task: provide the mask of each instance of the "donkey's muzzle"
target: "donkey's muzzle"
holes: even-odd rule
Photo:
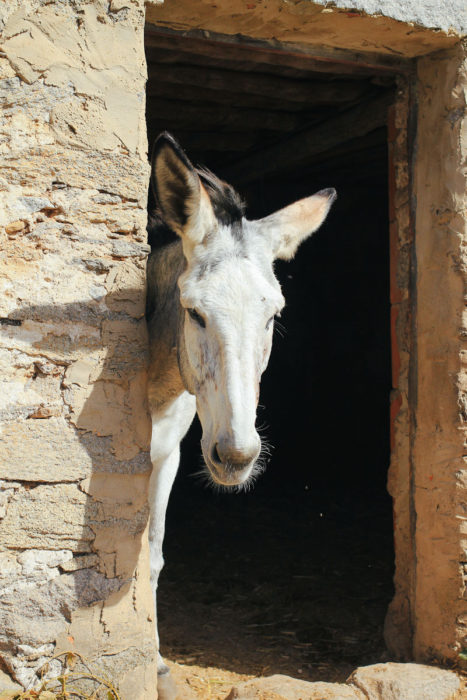
[[[258,437],[250,443],[238,446],[227,440],[221,440],[214,445],[211,457],[214,464],[217,468],[222,468],[228,471],[233,472],[241,471],[248,467],[258,458],[260,451],[260,442]]]

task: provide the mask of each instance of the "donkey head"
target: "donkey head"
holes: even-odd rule
[[[214,482],[226,486],[245,485],[258,468],[261,442],[255,426],[260,378],[267,365],[271,349],[274,318],[282,309],[284,301],[279,284],[274,275],[273,262],[275,258],[291,259],[300,243],[322,224],[336,195],[333,189],[323,190],[260,220],[250,222],[243,217],[244,206],[236,192],[207,170],[196,170],[170,135],[162,134],[155,143],[152,166],[153,181],[161,214],[165,221],[181,238],[186,266],[178,281],[182,314],[179,348],[179,366],[186,389],[196,396],[197,408],[203,431],[201,444],[205,463]]]

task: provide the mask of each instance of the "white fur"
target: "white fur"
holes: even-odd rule
[[[260,377],[267,364],[271,349],[273,325],[270,319],[280,312],[284,302],[278,283],[272,274],[265,276],[259,263],[262,242],[251,246],[248,257],[238,257],[235,251],[236,243],[228,231],[220,227],[211,246],[211,259],[222,258],[208,275],[199,280],[199,271],[206,262],[206,250],[194,251],[186,271],[179,279],[180,298],[183,308],[195,308],[206,322],[206,328],[202,328],[187,315],[184,326],[184,343],[187,361],[184,367],[184,380],[196,397],[198,414],[203,428],[202,448],[205,461],[214,482],[226,486],[240,485],[248,480],[260,451],[260,441],[255,426]],[[232,471],[214,464],[211,455],[216,445],[227,446],[227,454],[237,455],[239,463],[246,461],[243,468]]]
[[[194,417],[196,409],[194,397],[187,392],[184,392],[157,414],[152,414],[152,422],[151,459],[153,466],[149,487],[148,499],[150,506],[149,536],[150,558],[150,576],[155,608],[157,611],[157,593],[158,579],[164,563],[162,549],[165,530],[165,520],[168,501],[179,463],[180,453],[180,442],[188,429]],[[158,652],[158,673],[164,673],[166,668]],[[156,644],[159,651],[159,638],[156,624]]]

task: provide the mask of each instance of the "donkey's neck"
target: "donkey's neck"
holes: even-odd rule
[[[149,394],[150,409],[153,414],[158,412],[185,390],[180,373],[178,360],[180,337],[183,326],[183,317],[177,282],[186,265],[180,240],[177,240],[154,250],[148,259],[148,295],[147,306],[148,328],[150,345]]]

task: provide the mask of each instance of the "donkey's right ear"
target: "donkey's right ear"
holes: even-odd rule
[[[164,220],[182,239],[185,254],[191,252],[196,245],[202,242],[207,231],[211,229],[215,221],[215,217],[209,197],[205,190],[195,169],[179,145],[170,134],[164,132],[156,139],[153,149],[151,167],[151,175],[152,183],[157,202]]]

